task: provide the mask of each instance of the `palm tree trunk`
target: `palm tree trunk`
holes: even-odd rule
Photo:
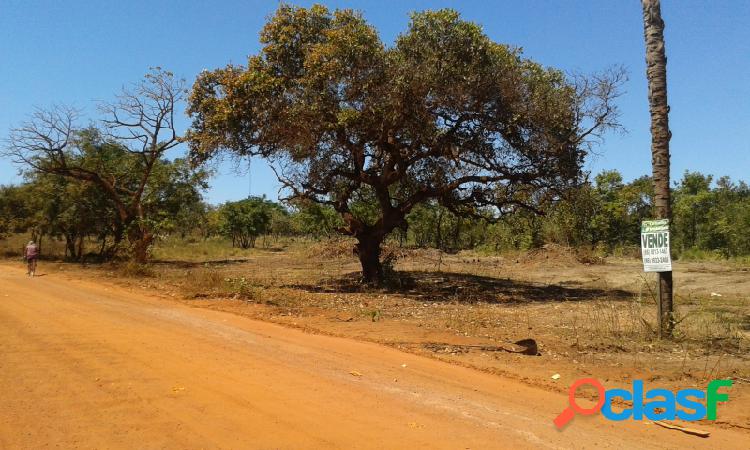
[[[649,101],[651,121],[652,150],[652,166],[654,189],[654,202],[656,217],[662,219],[671,219],[670,198],[670,164],[669,143],[671,136],[668,124],[669,108],[667,98],[666,58],[663,32],[664,22],[661,17],[660,0],[642,0],[646,53],[647,75],[649,90]],[[672,289],[672,272],[658,272],[659,309],[658,316],[660,336],[671,337],[674,326]]]

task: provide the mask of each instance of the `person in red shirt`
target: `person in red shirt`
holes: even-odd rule
[[[38,256],[39,256],[39,249],[37,245],[33,241],[29,241],[24,250],[24,257],[27,262],[28,267],[28,271],[27,273],[30,277],[34,277],[36,269]]]

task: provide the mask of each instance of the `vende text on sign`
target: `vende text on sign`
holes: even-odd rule
[[[641,238],[642,256],[645,272],[665,272],[672,271],[670,248],[670,242],[669,223],[668,219],[660,219],[662,220],[643,221],[641,228]]]

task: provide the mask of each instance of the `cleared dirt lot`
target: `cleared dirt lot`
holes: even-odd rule
[[[652,275],[644,275],[639,260],[632,258],[583,258],[568,249],[554,247],[533,252],[501,256],[484,256],[472,253],[448,255],[428,250],[410,251],[397,261],[398,284],[386,290],[362,290],[356,283],[358,264],[343,244],[261,248],[225,262],[154,266],[158,277],[145,284],[173,291],[169,295],[192,298],[191,303],[324,333],[387,344],[397,348],[506,376],[562,393],[574,379],[594,375],[613,385],[627,385],[635,377],[670,388],[704,386],[712,378],[736,378],[737,402],[719,419],[725,427],[750,427],[749,389],[750,367],[750,274],[747,266],[718,262],[676,262],[675,275],[678,324],[675,341],[659,341],[655,335],[655,304]],[[536,340],[543,356],[533,358],[501,351],[485,351],[480,347],[503,346],[528,337]],[[168,248],[161,256],[169,260]]]
[[[612,424],[598,417],[580,418],[562,434],[550,422],[565,403],[565,396],[509,379],[368,343],[311,334],[218,311],[196,308],[104,282],[83,280],[81,272],[69,273],[41,269],[43,276],[30,281],[21,270],[3,263],[0,267],[0,383],[3,387],[3,400],[0,406],[0,445],[4,448],[237,448],[248,447],[301,448],[509,448],[545,447],[632,448],[699,448],[709,442],[713,448],[744,448],[749,436],[743,431],[715,428],[708,441],[642,423]]]

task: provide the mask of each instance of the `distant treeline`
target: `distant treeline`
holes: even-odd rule
[[[542,216],[521,210],[495,221],[458,216],[437,204],[426,203],[417,207],[407,216],[408,231],[396,230],[390,238],[404,245],[439,248],[446,251],[474,249],[490,252],[537,248],[549,243],[594,249],[604,254],[637,247],[639,243],[640,221],[652,217],[652,185],[649,177],[641,177],[626,184],[618,171],[605,171],[555,204]],[[331,237],[342,224],[339,215],[328,207],[310,203],[284,205],[257,197],[216,205],[207,204],[202,196],[208,173],[191,171],[183,160],[163,161],[157,165],[157,176],[143,203],[144,215],[157,236],[175,235],[196,240],[225,237],[235,246],[246,248],[254,246],[258,236],[305,236],[316,238]],[[104,259],[127,253],[127,241],[121,239],[122,229],[119,215],[99,189],[82,181],[46,174],[35,174],[18,186],[0,186],[0,238],[12,233],[27,233],[35,240],[55,239],[66,242],[66,258],[77,260],[87,254]],[[673,251],[676,256],[710,253],[718,257],[750,256],[750,189],[746,183],[687,171],[673,188]],[[367,204],[355,206],[367,210]]]

